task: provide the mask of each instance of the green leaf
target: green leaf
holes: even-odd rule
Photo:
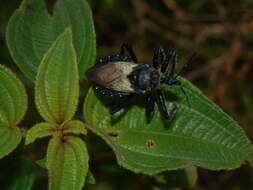
[[[88,170],[86,182],[88,184],[92,184],[92,185],[96,184],[96,180],[92,173],[89,171]]]
[[[236,168],[252,157],[252,145],[243,131],[237,123],[233,120],[217,106],[205,97],[199,90],[186,80],[180,79],[186,94],[185,96],[179,87],[175,86],[170,86],[165,88],[166,94],[167,106],[170,110],[173,101],[179,106],[177,112],[172,121],[166,121],[160,116],[160,112],[156,111],[155,116],[149,124],[146,121],[144,105],[145,105],[143,96],[136,97],[136,102],[128,109],[111,116],[107,107],[103,106],[105,102],[108,106],[108,101],[102,96],[98,97],[91,88],[87,94],[84,106],[84,114],[89,128],[95,133],[104,139],[112,148],[116,154],[118,162],[121,165],[136,172],[141,172],[150,174],[154,174],[166,170],[170,170],[192,166],[198,166],[210,169],[231,169]]]
[[[71,120],[64,124],[64,134],[71,133],[79,135],[80,134],[86,135],[87,134],[86,125],[82,122],[78,120]]]
[[[92,171],[88,171],[86,179],[86,183],[89,184],[95,184],[96,182],[96,181],[92,173],[90,172]],[[46,157],[44,158],[36,161],[36,162],[40,167],[45,168],[46,168]]]
[[[73,42],[77,55],[77,60],[79,68],[79,72],[80,78],[84,78],[84,74],[87,68],[94,64],[96,54],[95,35],[91,11],[88,3],[84,0],[57,0],[53,11],[53,15],[50,15],[47,11],[44,0],[23,0],[21,6],[14,13],[8,23],[6,36],[9,49],[15,62],[21,70],[29,79],[34,80],[40,63],[44,55],[55,40],[59,34],[63,32],[66,27],[71,27],[73,34]]]
[[[7,155],[13,151],[18,145],[21,142],[22,136],[20,129],[16,127],[11,127],[13,128],[7,127],[0,127],[0,158],[1,158]]]
[[[16,126],[21,120],[24,116],[26,112],[27,108],[27,95],[24,87],[20,80],[8,69],[0,64],[0,127],[5,126]]]
[[[52,138],[49,143],[48,147],[47,156],[47,162],[46,164],[48,169],[49,175],[49,190],[81,190],[84,184],[84,181],[88,171],[88,155],[86,147],[84,143],[80,138],[76,137],[69,136],[65,136],[64,139],[56,138]]]
[[[39,123],[34,126],[27,131],[25,145],[27,145],[34,142],[37,138],[41,138],[53,135],[59,136],[63,134],[61,133],[67,134],[69,133],[74,134],[78,134],[76,135],[82,134],[86,135],[87,134],[87,130],[85,129],[85,125],[83,122],[76,120],[72,120],[63,124],[62,123],[63,127],[60,127],[61,125],[45,122]]]
[[[196,167],[188,167],[184,169],[182,169],[171,171],[167,171],[162,173],[155,176],[153,177],[157,180],[154,183],[154,185],[163,189],[182,188],[187,188],[191,187],[196,183],[197,179],[197,171]]]
[[[64,33],[59,36],[45,55],[39,68],[39,69],[35,85],[36,87],[35,91],[36,105],[42,117],[47,121],[52,123],[56,123],[60,124],[71,119],[73,116],[77,107],[79,90],[78,77],[78,72],[76,60],[76,56],[74,48],[72,44],[72,36],[71,29],[67,28]]]
[[[4,157],[14,150],[20,142],[22,137],[21,132],[17,125],[21,120],[26,112],[27,108],[27,95],[24,87],[18,78],[8,69],[0,64],[0,138],[0,158]]]
[[[27,145],[34,142],[37,138],[41,138],[49,136],[54,134],[54,124],[45,122],[41,123],[39,123],[35,125],[27,131],[25,143],[25,145]]]
[[[41,159],[36,161],[36,165],[37,164],[41,167],[46,169],[46,164],[47,158],[45,157]]]
[[[12,182],[8,187],[6,190],[31,190],[33,185],[35,181],[35,170],[29,161],[26,160],[22,160],[19,164],[20,165],[20,169],[17,171],[15,171],[16,174],[12,180]]]

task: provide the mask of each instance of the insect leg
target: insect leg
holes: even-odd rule
[[[124,97],[129,96],[130,93],[117,91],[107,88],[106,88],[102,86],[97,84],[93,84],[94,88],[101,94],[106,96],[115,97]]]
[[[164,49],[160,47],[159,48],[155,48],[154,50],[153,61],[153,65],[155,69],[160,69],[161,66],[164,60],[165,56]]]
[[[166,57],[163,63],[161,70],[162,73],[168,73],[169,69],[171,69],[169,75],[171,77],[173,77],[175,70],[175,66],[177,62],[177,49],[175,48],[169,48],[166,54]]]
[[[153,94],[149,94],[147,97],[146,108],[146,116],[149,123],[152,119],[154,114],[155,108],[155,98]]]
[[[157,94],[155,95],[157,95],[156,100],[162,113],[167,120],[171,120],[173,115],[174,115],[175,111],[176,113],[177,108],[176,104],[174,104],[172,105],[172,109],[169,111],[168,111],[166,106],[164,93],[160,90],[157,90]]]
[[[128,105],[130,100],[132,99],[133,95],[133,94],[130,95],[125,98],[125,99],[118,103],[112,105],[110,109],[110,114],[114,114],[122,109]]]
[[[139,62],[138,61],[136,56],[132,48],[132,46],[131,46],[127,43],[123,43],[120,50],[120,56],[125,56],[125,52],[126,50],[135,63]]]

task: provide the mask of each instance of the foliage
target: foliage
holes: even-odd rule
[[[145,117],[145,111],[141,105],[134,106],[129,110],[119,113],[112,118],[108,110],[98,98],[92,89],[88,92],[84,107],[84,114],[89,128],[95,133],[103,138],[112,148],[116,154],[119,164],[127,168],[137,172],[142,172],[150,174],[154,174],[162,171],[182,168],[193,165],[211,169],[231,169],[237,167],[246,160],[250,160],[252,156],[252,146],[243,132],[235,122],[219,108],[211,102],[195,87],[185,80],[181,79],[183,85],[186,93],[190,97],[189,103],[179,87],[168,87],[167,90],[168,95],[167,100],[174,98],[179,108],[175,117],[172,122],[164,121],[158,111],[150,124],[147,124]],[[168,107],[171,107],[172,103],[167,103]]]
[[[91,66],[95,59],[95,36],[91,13],[86,1],[82,0],[73,1],[69,0],[63,0],[57,1],[56,5],[54,6],[53,15],[51,15],[47,12],[45,4],[43,0],[24,0],[20,6],[20,8],[15,11],[8,24],[6,36],[9,49],[15,62],[21,70],[29,79],[34,80],[40,63],[45,53],[52,44],[59,34],[61,34],[66,27],[71,26],[73,33],[73,43],[76,51],[80,77],[82,78],[86,69]],[[85,22],[80,22],[81,20]]]
[[[0,134],[1,138],[0,147],[0,158],[1,158],[7,155],[11,152],[17,147],[21,140],[22,136],[21,131],[18,125],[24,116],[27,108],[27,95],[24,88],[22,84],[11,71],[4,66],[0,65],[0,103],[1,101],[0,108]]]
[[[134,21],[133,15],[137,15],[142,24],[129,23],[134,25],[134,29],[128,32],[119,23],[115,30],[103,26],[104,21],[95,14],[93,19],[90,8],[86,0],[57,0],[54,4],[46,3],[42,0],[23,0],[20,6],[12,15],[6,28],[6,40],[11,57],[22,73],[15,70],[15,74],[5,66],[0,65],[0,137],[0,157],[3,164],[6,159],[11,168],[12,163],[17,163],[21,166],[2,189],[44,189],[38,184],[47,170],[48,188],[52,190],[63,189],[69,190],[94,189],[167,189],[191,187],[196,183],[198,176],[196,167],[205,168],[211,170],[226,170],[238,168],[245,162],[251,162],[253,154],[252,144],[239,125],[219,107],[210,100],[196,87],[187,80],[180,77],[185,94],[179,87],[166,87],[166,103],[169,109],[174,101],[179,108],[172,121],[165,121],[157,111],[151,123],[147,123],[145,115],[144,102],[142,96],[137,96],[131,106],[112,116],[108,110],[108,106],[115,98],[104,97],[96,93],[85,78],[85,73],[88,68],[95,64],[96,54],[95,30],[93,24],[94,20],[98,27],[98,43],[102,41],[108,48],[110,43],[119,45],[118,41],[122,42],[122,37],[114,34],[124,31],[130,39],[133,31],[136,37],[146,36],[151,39],[155,39],[163,45],[163,30],[168,32],[165,38],[178,47],[184,46],[186,52],[197,44],[203,47],[202,59],[210,59],[220,53],[225,54],[227,47],[227,41],[216,36],[218,30],[219,35],[223,35],[225,28],[218,25],[208,28],[210,32],[190,25],[201,15],[220,15],[215,18],[220,22],[230,14],[223,5],[218,3],[212,6],[195,1],[186,5],[180,1],[176,2],[164,0],[160,2],[142,1],[132,1],[133,8],[128,2],[123,3],[112,0],[105,0],[100,2],[100,8],[95,1],[89,1],[93,8],[109,15],[108,24],[111,18],[116,24],[118,19],[122,21],[126,18]],[[235,36],[235,31],[231,29],[232,44],[229,50],[231,54],[241,51],[242,44],[241,40],[246,32]],[[173,23],[173,30],[167,28],[166,16],[173,16],[178,23]],[[131,10],[118,13],[117,7],[123,5]],[[219,57],[213,65],[226,60],[229,56]],[[115,153],[118,164],[112,163],[113,153]],[[101,45],[100,52],[107,51],[113,53]],[[243,100],[249,102],[248,96],[243,94]],[[164,9],[164,5],[170,10],[169,15]],[[228,25],[235,28],[235,24],[229,21]],[[158,31],[159,38],[155,37],[154,31]],[[194,73],[188,78],[193,78],[199,74]],[[100,39],[107,33],[108,39]],[[27,86],[28,96],[22,82]],[[23,136],[26,147],[21,144]],[[151,40],[149,45],[153,46],[155,41]],[[38,112],[31,111],[35,106]],[[225,63],[230,64],[233,57]],[[225,77],[229,77],[230,73],[226,72]],[[221,46],[214,48],[217,42]],[[200,35],[193,35],[201,30]],[[140,56],[145,60],[147,55]],[[146,14],[150,16],[150,20],[146,18]],[[34,167],[33,163],[37,163],[38,167]],[[87,134],[87,129],[92,132]],[[108,150],[108,145],[113,150]],[[35,123],[30,122],[33,118]],[[231,3],[229,7],[235,6]],[[18,79],[16,75],[23,80]],[[98,162],[107,162],[102,164]]]

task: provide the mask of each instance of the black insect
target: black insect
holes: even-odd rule
[[[177,50],[174,48],[165,49],[159,48],[154,49],[153,61],[152,64],[143,64],[138,63],[136,56],[132,48],[128,44],[124,43],[121,47],[119,54],[103,57],[97,61],[97,64],[89,69],[86,74],[88,79],[92,82],[96,90],[102,94],[107,96],[118,97],[125,97],[123,100],[111,106],[110,113],[113,114],[125,107],[134,94],[141,94],[146,95],[146,115],[149,121],[153,118],[156,103],[159,107],[165,119],[170,120],[176,111],[177,109],[176,104],[172,104],[172,108],[168,112],[165,102],[165,95],[161,88],[163,85],[182,85],[175,75],[175,67],[177,60]],[[128,55],[125,55],[127,51]]]

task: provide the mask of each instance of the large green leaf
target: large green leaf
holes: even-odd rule
[[[55,40],[59,34],[63,32],[66,27],[71,27],[73,34],[73,41],[75,49],[77,53],[77,60],[79,67],[80,78],[84,77],[85,70],[93,64],[94,64],[96,51],[95,42],[95,35],[91,11],[86,0],[57,0],[53,11],[53,15],[50,15],[47,11],[44,0],[23,0],[20,8],[16,10],[9,21],[7,28],[7,43],[12,56],[18,66],[27,77],[32,80],[35,80],[38,67],[45,53]]]
[[[108,108],[103,105],[108,105],[108,100],[103,97],[96,95],[91,88],[87,94],[84,106],[84,115],[90,129],[105,140],[112,148],[116,154],[118,162],[121,165],[136,172],[142,172],[152,174],[162,171],[183,168],[187,166],[199,166],[211,169],[230,169],[238,167],[247,160],[252,157],[252,146],[245,134],[238,124],[233,120],[217,106],[207,99],[199,90],[184,79],[180,79],[186,95],[176,86],[171,86],[166,88],[167,108],[171,108],[172,102],[176,102],[178,107],[177,113],[171,122],[163,120],[158,111],[149,125],[146,120],[143,97],[136,97],[136,102],[128,109],[123,110],[113,116],[110,115]],[[188,102],[186,96],[188,97]]]
[[[74,48],[72,44],[72,36],[71,29],[67,28],[64,33],[59,36],[45,55],[39,68],[39,69],[36,81],[36,87],[35,91],[36,105],[42,117],[47,121],[52,123],[56,123],[60,124],[71,119],[73,116],[77,107],[79,90],[78,79],[78,72],[76,60],[76,56]]]
[[[10,70],[5,67],[1,65],[0,66],[0,127],[5,126],[14,126],[18,124],[24,116],[26,112],[27,108],[27,95],[25,91],[24,87],[20,81]]]
[[[1,158],[7,155],[13,151],[17,146],[20,142],[22,138],[22,135],[20,129],[16,127],[0,127],[0,158]]]
[[[80,138],[76,137],[69,136],[65,136],[64,139],[56,138],[52,138],[49,143],[48,147],[47,156],[47,163],[46,163],[49,173],[49,190],[81,190],[84,184],[85,178],[87,174],[88,170],[88,155],[86,147],[84,143]]]

